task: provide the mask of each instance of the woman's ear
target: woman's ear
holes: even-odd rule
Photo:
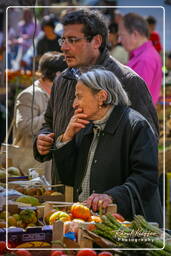
[[[99,98],[98,96],[99,101],[99,105],[102,106],[107,99],[108,95],[106,91],[105,90],[101,90],[100,92],[99,90],[99,96],[98,94]]]

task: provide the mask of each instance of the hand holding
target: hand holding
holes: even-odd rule
[[[38,152],[42,155],[45,155],[49,153],[52,146],[54,142],[55,133],[54,135],[54,133],[51,133],[47,134],[42,134],[38,135],[37,141],[36,143]]]
[[[106,208],[112,203],[112,199],[111,196],[110,196],[106,194],[101,194],[93,193],[93,194],[89,196],[85,202],[89,208],[93,208],[91,209],[96,212],[97,211],[101,208],[105,209]]]

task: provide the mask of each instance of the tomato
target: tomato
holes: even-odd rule
[[[97,255],[100,256],[113,256],[113,254],[109,252],[105,251],[103,252],[101,252]]]
[[[121,215],[117,213],[113,213],[112,216],[114,216],[118,221],[123,222],[125,221],[124,217]]]
[[[77,252],[76,256],[97,256],[96,252],[94,250],[88,249],[86,250],[81,250]]]
[[[49,219],[49,223],[52,224],[57,220],[60,220],[64,222],[66,221],[70,221],[70,216],[65,212],[61,211],[57,211],[53,213],[52,214]]]
[[[82,219],[86,221],[91,217],[90,209],[89,208],[85,206],[80,203],[74,203],[71,208],[71,213],[73,217],[73,218]]]
[[[6,248],[6,242],[4,241],[0,241],[0,254],[3,254],[5,252]]]
[[[16,256],[32,256],[32,255],[29,251],[25,250],[18,250],[16,251],[15,252]]]
[[[63,251],[55,250],[56,251],[51,252],[50,256],[60,256],[64,255],[64,252]]]

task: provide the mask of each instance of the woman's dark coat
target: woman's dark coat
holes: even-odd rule
[[[129,197],[127,191],[123,185],[126,182],[133,182],[137,188],[143,201],[146,202],[151,198],[156,190],[158,181],[157,168],[158,163],[157,152],[157,140],[151,127],[144,117],[132,109],[124,106],[117,106],[114,109],[103,131],[101,131],[98,144],[95,153],[91,168],[90,185],[90,189],[91,193],[106,193],[112,196],[113,200],[117,203],[119,212],[127,219],[131,218],[131,210]],[[81,183],[85,174],[87,160],[87,156],[93,136],[93,131],[91,125],[89,125],[84,129],[83,129],[76,135],[75,139],[68,143],[66,145],[54,152],[57,167],[63,184],[69,185],[74,187],[74,199],[78,201],[78,196],[81,191]],[[139,211],[138,205],[136,205],[137,211]],[[153,221],[156,220],[154,215]]]

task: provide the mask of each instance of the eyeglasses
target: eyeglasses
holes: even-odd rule
[[[80,38],[74,37],[68,37],[66,38],[62,38],[58,39],[58,42],[61,47],[65,41],[67,44],[73,45],[77,42],[84,39],[88,39],[84,37]]]

